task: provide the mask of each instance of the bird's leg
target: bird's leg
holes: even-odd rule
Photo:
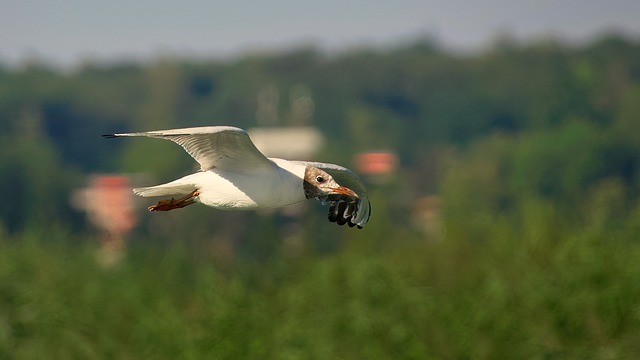
[[[198,190],[194,190],[194,191],[183,197],[176,199],[173,198],[159,201],[156,205],[148,206],[149,211],[168,211],[176,209],[185,207],[194,203],[195,203],[195,199],[199,194]]]

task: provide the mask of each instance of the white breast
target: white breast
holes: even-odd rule
[[[298,173],[302,173],[296,164],[283,163],[278,159],[272,159],[280,166],[274,167],[273,171],[250,175],[233,172],[227,172],[214,169],[187,176],[184,180],[193,181],[200,194],[198,199],[202,204],[221,209],[247,209],[279,207],[297,203],[305,200],[303,188],[303,180]]]

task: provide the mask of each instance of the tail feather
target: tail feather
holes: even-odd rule
[[[155,186],[147,187],[134,188],[133,191],[135,195],[146,197],[162,196],[171,195],[186,195],[197,189],[193,184],[173,184],[169,183]]]

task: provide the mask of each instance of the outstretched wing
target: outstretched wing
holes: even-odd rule
[[[252,173],[258,171],[264,167],[274,167],[274,163],[265,157],[255,146],[249,137],[246,131],[238,128],[226,126],[209,126],[155,131],[102,135],[107,138],[118,137],[149,137],[170,140],[182,146],[200,165],[200,171],[206,171],[214,168],[243,173]]]
[[[359,177],[353,172],[347,168],[334,164],[315,162],[308,162],[302,161],[301,164],[316,167],[330,174],[339,185],[344,186],[354,191],[359,196],[357,197],[342,195],[335,195],[319,199],[321,202],[330,204],[328,217],[331,222],[335,222],[341,225],[347,224],[351,227],[356,226],[361,229],[368,222],[371,212],[371,205],[368,197],[366,188]]]

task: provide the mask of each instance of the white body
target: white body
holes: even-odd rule
[[[186,195],[197,189],[199,194],[195,200],[205,205],[224,210],[237,210],[280,207],[301,202],[306,199],[302,188],[304,173],[306,166],[285,160],[271,158],[275,165],[268,172],[262,171],[258,177],[254,174],[231,172],[215,168],[210,170],[195,173],[165,184],[150,187],[133,189],[136,194],[142,196]]]

